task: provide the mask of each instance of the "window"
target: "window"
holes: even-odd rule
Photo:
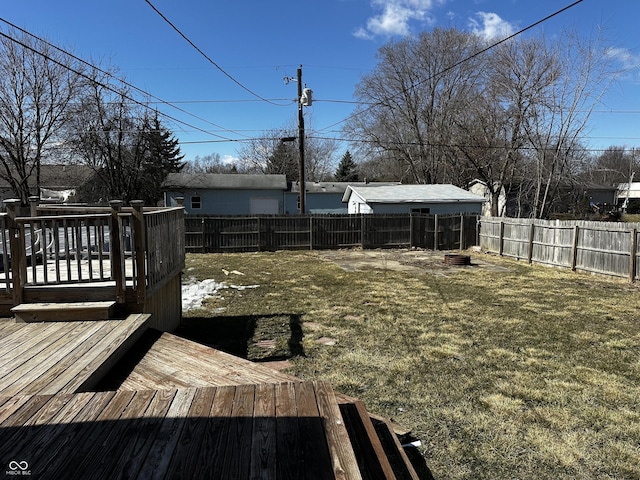
[[[200,209],[201,207],[201,197],[199,196],[192,196],[191,199],[191,209]]]
[[[430,213],[430,208],[412,208],[411,211],[411,213],[428,214]]]

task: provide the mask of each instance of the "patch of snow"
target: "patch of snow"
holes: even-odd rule
[[[183,312],[199,308],[201,307],[204,300],[214,297],[217,298],[223,298],[220,290],[232,288],[241,291],[247,289],[259,288],[259,285],[228,285],[223,282],[217,282],[212,279],[206,279],[199,282],[192,278],[182,285],[182,308]]]

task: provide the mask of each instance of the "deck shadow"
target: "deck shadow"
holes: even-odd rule
[[[280,313],[278,314],[235,316],[198,317],[184,318],[181,325],[173,334],[188,339],[245,359],[258,362],[265,361],[283,360],[298,356],[306,355],[302,344],[303,337],[300,314]]]

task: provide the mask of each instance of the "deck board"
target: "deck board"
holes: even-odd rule
[[[21,324],[1,324],[0,329],[0,339],[7,348],[0,349],[0,396],[13,396],[35,394],[54,394],[60,392],[67,392],[71,393],[90,386],[106,373],[120,354],[146,330],[149,316],[137,313],[122,320]]]
[[[332,400],[331,386],[322,382],[306,383],[249,385],[138,392],[123,391],[29,396],[26,402],[5,419],[0,437],[0,460],[15,459],[27,461],[32,475],[36,478],[111,478],[116,477],[139,478],[254,478],[251,473],[260,473],[260,478],[289,478],[278,474],[283,471],[280,463],[287,465],[287,471],[301,473],[296,479],[315,478],[361,479],[359,472],[348,467],[356,464],[355,455],[346,448],[340,459],[316,455],[313,465],[297,454],[300,443],[305,444],[310,420],[319,427],[319,441],[326,443],[325,452],[335,452],[336,448],[330,444],[336,439],[327,426],[342,424],[337,402],[330,406],[323,404]],[[306,406],[299,411],[295,406],[295,398],[304,398]],[[305,440],[291,442],[292,438]]]
[[[300,380],[288,374],[279,372],[261,364],[247,361],[221,351],[190,341],[169,333],[163,333],[152,345],[120,385],[119,389],[125,390],[148,389],[178,388],[269,383],[295,382]]]

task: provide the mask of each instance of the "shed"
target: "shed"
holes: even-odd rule
[[[287,188],[286,176],[278,174],[262,174],[258,175],[238,174],[198,174],[170,173],[163,183],[165,206],[176,206],[178,197],[184,197],[185,213],[192,214],[236,215],[281,214],[284,210],[284,194]]]
[[[348,185],[341,202],[347,203],[349,214],[366,213],[409,213],[413,212],[435,214],[474,213],[481,214],[483,204],[486,200],[482,196],[476,195],[453,185],[447,184],[432,184],[428,185],[388,185],[384,186],[370,185]]]

